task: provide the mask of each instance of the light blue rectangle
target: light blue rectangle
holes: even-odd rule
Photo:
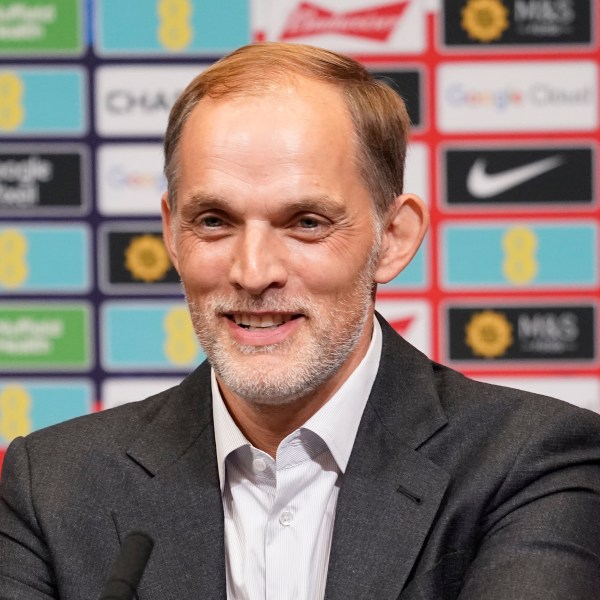
[[[251,42],[250,23],[250,0],[126,0],[99,0],[96,13],[96,49],[99,54],[112,55],[214,55],[221,54]]]
[[[102,360],[104,368],[108,370],[125,370],[129,369],[175,371],[189,371],[203,361],[205,357],[191,328],[180,320],[176,325],[169,320],[175,315],[179,317],[188,312],[184,304],[179,302],[108,302],[103,306],[102,321]]]
[[[420,289],[425,288],[428,282],[426,265],[427,265],[428,250],[425,244],[423,244],[412,260],[402,272],[398,276],[380,288],[384,291],[390,291],[398,289]]]
[[[19,379],[15,380],[0,380],[0,420],[4,425],[0,430],[0,445],[6,445],[17,435],[25,435],[31,432],[72,418],[91,413],[94,407],[94,400],[91,382],[84,380],[43,380],[32,382]]]
[[[91,268],[89,231],[86,226],[68,225],[14,225],[0,227],[0,293],[6,294],[41,292],[53,294],[68,293],[82,293],[90,290]]]
[[[12,69],[0,68],[0,100],[4,106],[0,122],[0,136],[32,136],[49,134],[54,135],[83,135],[87,130],[87,103],[85,91],[87,87],[83,70],[78,68],[57,68],[47,67],[42,69],[32,68],[18,68]]]
[[[597,227],[592,224],[552,225],[545,224],[518,223],[494,226],[484,225],[450,225],[445,228],[442,246],[442,279],[448,288],[511,288],[524,289],[554,286],[581,287],[597,286],[598,280]]]

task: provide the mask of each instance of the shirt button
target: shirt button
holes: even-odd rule
[[[292,522],[294,518],[294,516],[291,512],[286,510],[282,512],[279,518],[281,525],[286,526],[290,525]]]
[[[253,460],[253,466],[256,472],[263,472],[266,470],[267,466],[265,460],[261,458],[258,458]]]

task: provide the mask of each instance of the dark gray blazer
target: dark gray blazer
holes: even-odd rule
[[[600,597],[600,418],[596,414],[547,398],[475,382],[430,361],[383,323],[383,360],[364,414],[338,500],[326,593],[327,600],[371,599],[434,600],[590,600]],[[27,600],[57,598],[64,600],[97,599],[122,538],[129,530],[146,530],[155,540],[155,548],[139,589],[139,600],[225,600],[223,521],[212,421],[209,368],[205,363],[177,387],[140,402],[70,421],[14,441],[5,457],[0,506],[0,599]]]

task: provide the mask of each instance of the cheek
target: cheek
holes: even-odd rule
[[[343,297],[353,291],[368,261],[369,251],[356,239],[357,247],[353,251],[344,244],[336,244],[328,247],[308,248],[304,251],[295,253],[295,273],[305,289],[318,295],[333,295]]]
[[[342,277],[354,271],[359,272],[367,263],[375,245],[375,238],[368,223],[363,223],[362,226],[356,226],[345,228],[340,228],[331,235],[317,243],[304,245],[298,244],[292,255],[297,256],[299,261],[307,265],[311,265],[318,271],[327,272],[330,277]]]
[[[193,236],[183,237],[177,247],[180,275],[186,286],[195,290],[210,289],[223,282],[228,272],[228,261],[226,253],[216,251],[215,247],[203,243]]]

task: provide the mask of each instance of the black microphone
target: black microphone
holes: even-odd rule
[[[132,532],[124,538],[117,558],[113,566],[111,574],[106,584],[100,600],[132,600],[133,596],[145,569],[154,545],[153,541],[147,534],[140,532]]]

